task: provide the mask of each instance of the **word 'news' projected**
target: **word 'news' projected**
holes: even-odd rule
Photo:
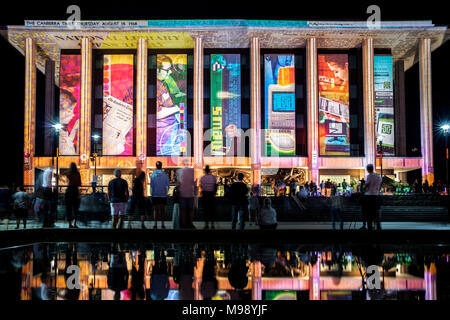
[[[187,54],[169,54],[165,55],[159,54],[157,56],[157,137],[156,150],[158,156],[180,156],[186,153],[187,107]]]
[[[80,83],[81,61],[80,55],[61,55],[60,64],[60,109],[59,114],[62,127],[59,133],[59,155],[75,155],[79,154],[79,139],[80,105]]]
[[[295,138],[295,70],[294,55],[278,54],[265,54],[264,59],[265,99],[265,155],[269,156],[274,155],[295,155],[295,147],[296,143]]]
[[[104,55],[103,86],[103,155],[133,155],[133,59],[133,55]]]
[[[394,156],[395,154],[394,112],[393,95],[393,67],[392,56],[374,56],[374,72],[375,94],[376,125],[377,135],[377,142],[378,146],[381,139],[383,155]],[[378,147],[376,152],[379,152]]]
[[[211,155],[231,155],[240,147],[241,111],[241,75],[240,54],[211,54],[211,127],[212,131],[211,140]],[[238,144],[233,144],[234,140]]]
[[[319,93],[319,137],[320,155],[325,156],[350,156],[350,132],[349,103],[349,85],[348,54],[318,54]]]

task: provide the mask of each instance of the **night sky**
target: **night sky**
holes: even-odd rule
[[[66,12],[68,5],[75,4],[81,6],[81,20],[142,20],[165,19],[264,19],[297,20],[366,20],[369,15],[365,12],[369,5],[375,4],[381,7],[381,19],[385,21],[400,20],[431,20],[436,25],[450,25],[450,20],[447,8],[441,6],[443,2],[433,1],[422,2],[400,1],[393,5],[391,1],[334,1],[329,3],[322,1],[276,1],[272,2],[262,1],[253,2],[241,1],[145,1],[141,3],[136,1],[111,2],[89,1],[76,1],[59,1],[58,4],[40,2],[28,3],[21,1],[10,2],[0,10],[0,26],[13,25],[23,25],[25,20],[65,20],[70,16]],[[18,184],[22,182],[24,87],[25,58],[2,37],[0,37],[1,67],[0,85],[2,111],[0,118],[2,167],[0,177],[0,185]],[[448,60],[450,56],[450,41],[432,53],[432,74],[433,118],[434,126],[446,120],[450,120],[450,103],[447,98],[450,69]],[[405,73],[407,121],[407,148],[410,153],[415,148],[420,149],[419,85],[418,63]],[[445,172],[444,138],[435,129],[434,140],[434,162],[436,179],[443,179]],[[43,83],[44,77],[38,70],[38,82]],[[255,3],[255,8],[251,7],[248,3]],[[44,103],[43,100],[36,103]]]

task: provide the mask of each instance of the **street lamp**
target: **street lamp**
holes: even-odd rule
[[[445,137],[446,160],[446,182],[447,202],[448,220],[450,223],[450,209],[449,211],[450,203],[449,181],[448,172],[449,155],[448,144],[448,135],[450,128],[450,124],[444,124],[441,126],[441,130],[442,130]]]
[[[92,137],[94,141],[94,151],[91,156],[91,161],[94,162],[94,175],[92,183],[93,193],[97,192],[96,191],[97,180],[96,163],[97,162],[96,160],[98,155],[97,152],[97,143],[100,137],[98,134],[93,134]]]
[[[56,146],[56,189],[58,193],[59,189],[58,191],[59,169],[59,135],[61,128],[62,130],[62,126],[60,123],[57,123],[52,125],[52,126],[55,130],[57,139]]]
[[[378,139],[378,143],[377,150],[380,157],[381,175],[382,178],[383,176],[383,146],[382,144],[383,140],[383,136],[380,135]]]
[[[60,123],[56,123],[51,126],[55,129],[56,135],[56,172],[55,177],[56,175],[56,201],[55,199],[55,195],[52,196],[52,201],[51,212],[52,212],[56,213],[54,215],[52,214],[55,220],[54,221],[58,220],[57,219],[57,206],[59,199],[59,137],[60,131],[63,127]]]
[[[445,141],[446,157],[446,182],[447,194],[448,192],[449,183],[448,174],[448,162],[449,158],[448,141],[448,135],[450,128],[450,124],[445,124],[441,126],[441,130],[442,130],[445,137]]]

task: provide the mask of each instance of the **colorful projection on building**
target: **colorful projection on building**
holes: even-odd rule
[[[212,133],[211,138],[211,155],[233,155],[233,152],[240,148],[241,110],[241,77],[240,54],[211,54],[211,129]]]
[[[264,57],[265,108],[265,156],[272,156],[295,155],[295,148],[296,144],[295,137],[295,70],[294,55],[278,54],[265,54]]]
[[[381,140],[382,150],[383,154],[389,156],[395,156],[395,143],[394,120],[393,89],[393,67],[392,56],[374,56],[374,72],[375,94],[376,125],[377,137],[377,145],[379,146]],[[380,151],[377,147],[377,154]]]
[[[80,95],[80,83],[81,61],[80,55],[61,55],[60,62],[60,108],[59,115],[62,128],[59,133],[59,155],[75,155],[79,154],[79,141]]]
[[[133,55],[104,55],[103,96],[103,155],[133,155]]]
[[[348,54],[318,54],[319,92],[319,143],[321,156],[350,156],[350,140],[349,97]]]
[[[158,156],[180,156],[186,153],[187,108],[187,54],[170,54],[166,55],[158,54],[157,57],[157,136],[156,151]]]

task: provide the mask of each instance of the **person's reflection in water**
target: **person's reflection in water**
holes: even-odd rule
[[[216,261],[214,258],[213,250],[208,250],[207,248],[206,253],[205,262],[203,268],[202,276],[201,293],[203,300],[210,300],[216,295],[218,288],[218,282],[216,276]]]
[[[192,254],[192,247],[190,246],[180,245],[177,249],[176,254],[177,252],[176,260],[177,260],[174,264],[174,280],[179,286],[179,300],[194,300],[193,280],[194,268],[194,260]]]
[[[155,249],[155,263],[152,269],[151,277],[150,282],[150,292],[152,300],[164,300],[168,295],[170,288],[170,284],[167,269],[167,264],[165,256],[162,250]]]
[[[65,283],[68,284],[68,281],[69,277],[74,273],[68,273],[68,270],[69,266],[73,265],[78,266],[78,261],[76,244],[68,244],[68,246],[66,250],[65,259],[65,269],[64,273]],[[70,289],[69,287],[66,287],[66,291],[65,298],[67,300],[78,300],[79,298],[80,293],[80,289],[75,287],[75,288]]]
[[[136,258],[133,264],[131,274],[132,278],[131,279],[131,300],[144,300],[145,298],[144,280],[145,272],[145,257],[142,251],[138,251],[136,254]]]
[[[22,268],[30,259],[30,251],[27,249],[15,249],[14,251],[6,250],[0,251],[0,282],[1,286],[0,295],[0,301],[7,301],[16,300],[16,301],[21,299],[21,280]]]
[[[111,253],[110,266],[108,273],[107,279],[108,283],[108,288],[114,291],[114,300],[120,300],[121,294],[120,296],[121,291],[128,289],[128,282],[129,274],[127,269],[125,255],[123,252],[119,252],[115,246],[113,252]]]

